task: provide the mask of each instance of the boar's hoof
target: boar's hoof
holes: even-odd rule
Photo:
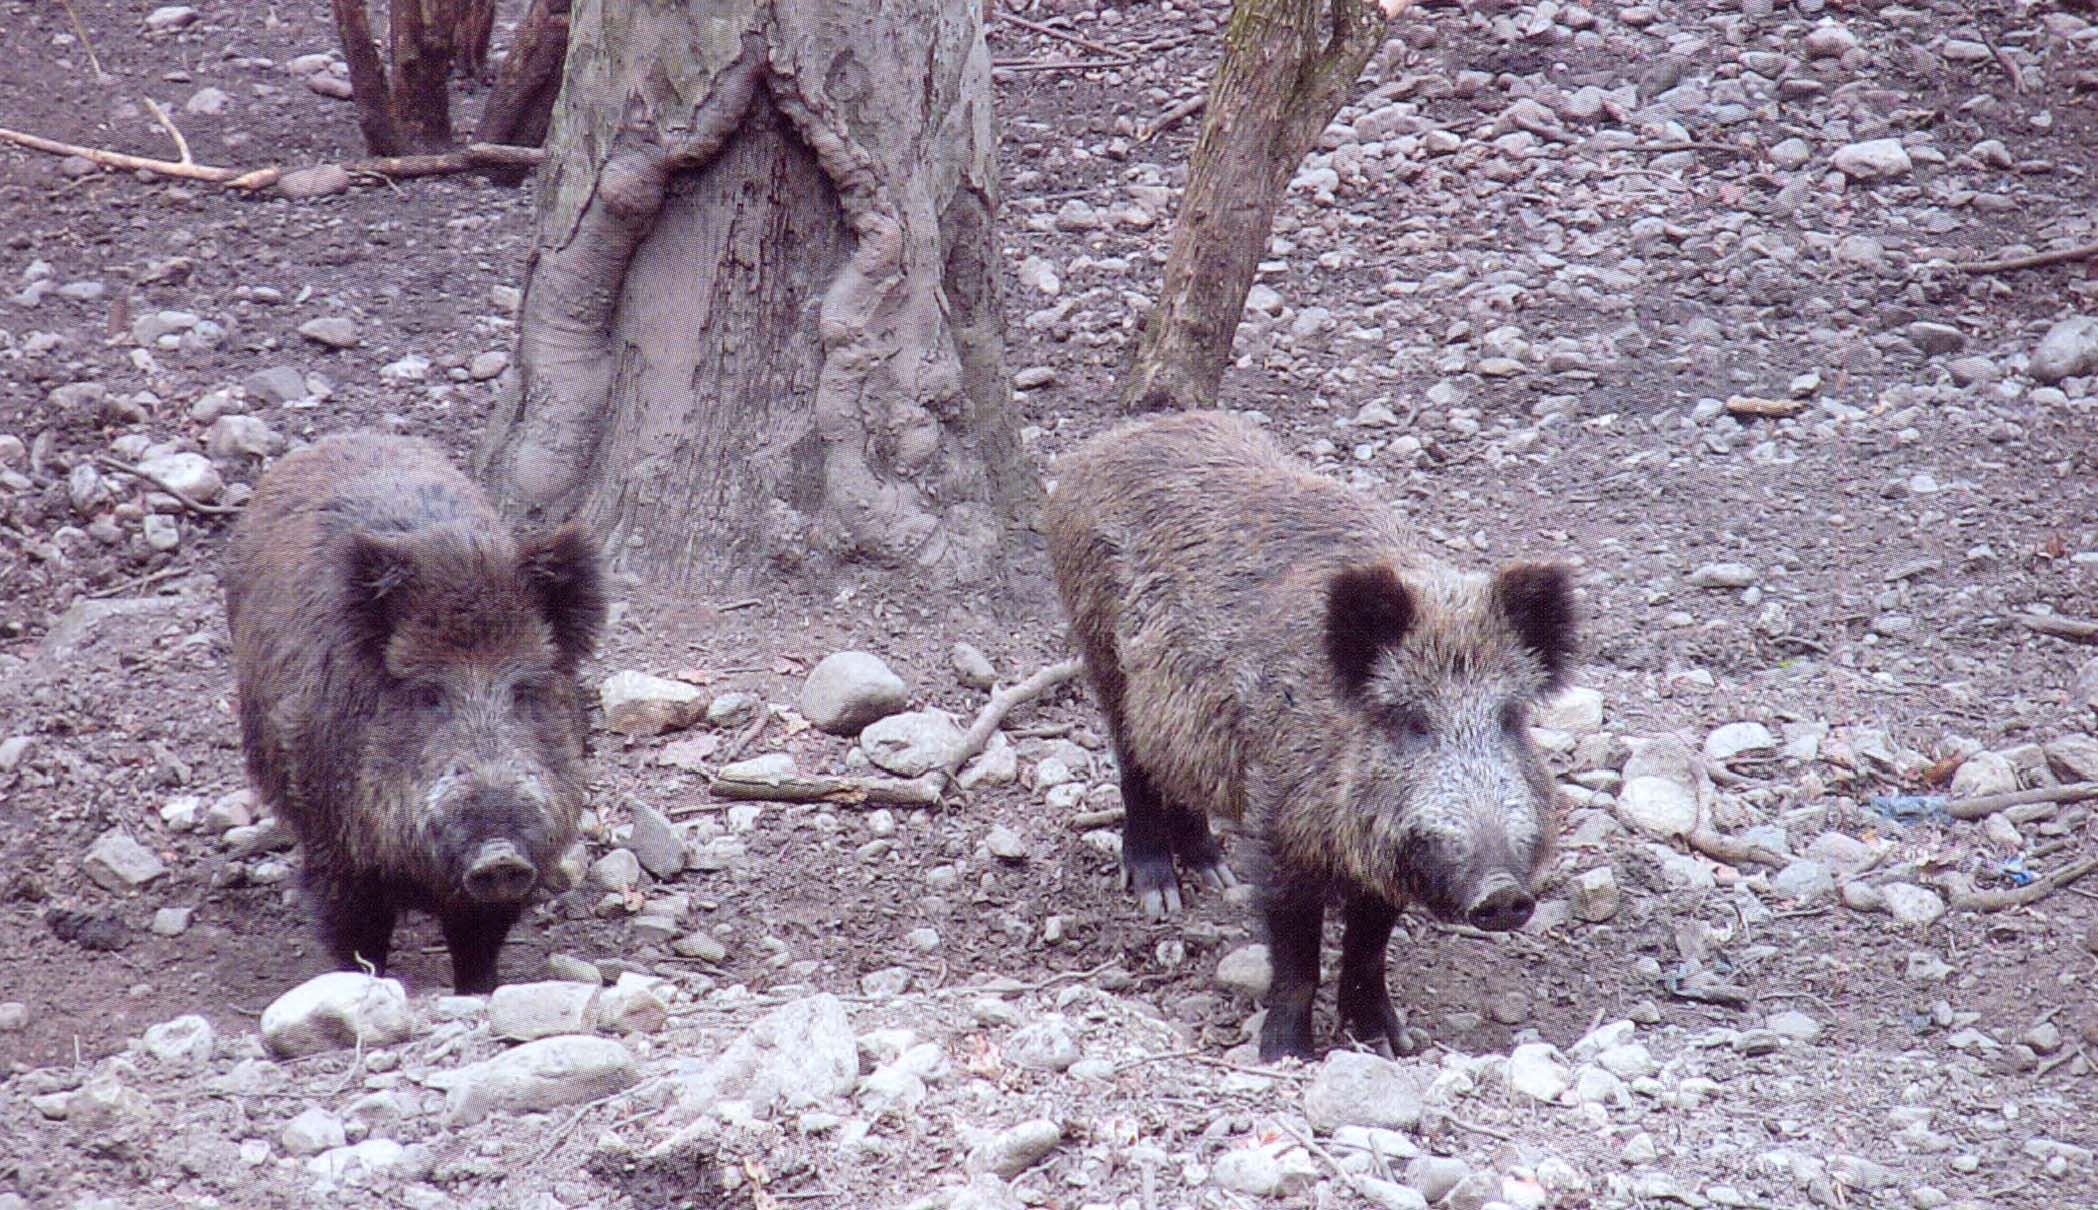
[[[1205,886],[1213,890],[1224,891],[1239,884],[1238,879],[1220,857],[1208,864],[1190,866],[1190,870],[1201,882]]]
[[[1316,1057],[1313,1045],[1311,1010],[1308,1002],[1300,1006],[1279,1000],[1270,1003],[1261,1029],[1259,1054],[1262,1063],[1272,1063],[1288,1057],[1311,1063]]]
[[[525,899],[537,881],[537,871],[516,846],[509,841],[490,841],[483,844],[465,876],[466,890],[473,899],[486,903],[510,903]]]
[[[1535,907],[1535,900],[1529,893],[1513,883],[1502,883],[1490,889],[1465,909],[1465,921],[1472,926],[1487,932],[1508,932],[1522,927],[1529,919]]]
[[[1123,869],[1123,886],[1137,894],[1142,914],[1146,920],[1156,921],[1180,913],[1183,905],[1173,862],[1169,854],[1154,857],[1125,858]]]

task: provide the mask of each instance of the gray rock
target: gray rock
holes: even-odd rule
[[[1454,1157],[1423,1155],[1409,1161],[1404,1172],[1404,1183],[1417,1191],[1430,1203],[1439,1203],[1471,1175],[1471,1169],[1465,1161]]]
[[[789,1002],[760,1019],[699,1074],[686,1080],[679,1092],[680,1104],[690,1111],[705,1112],[722,1099],[747,1100],[754,1115],[767,1117],[778,1108],[797,1109],[818,1106],[852,1091],[859,1073],[858,1047],[843,1003],[836,996],[824,994]]]
[[[185,907],[164,907],[156,910],[149,928],[155,935],[171,937],[179,935],[187,931],[192,921],[193,909]]]
[[[224,90],[208,86],[197,90],[183,105],[184,112],[195,115],[214,116],[222,114],[230,104],[232,98]]]
[[[1220,1155],[1212,1167],[1210,1181],[1221,1188],[1257,1197],[1291,1196],[1305,1191],[1319,1174],[1300,1150],[1285,1144],[1268,1144],[1260,1146],[1235,1148]]]
[[[1927,321],[1918,321],[1908,325],[1904,332],[1911,343],[1927,356],[1936,356],[1959,352],[1965,345],[1966,337],[1959,328],[1946,324]]]
[[[1575,686],[1567,689],[1537,711],[1532,720],[1534,726],[1568,733],[1576,736],[1591,734],[1601,729],[1604,717],[1604,698],[1600,692],[1591,688]]]
[[[346,349],[356,347],[361,342],[356,323],[348,317],[328,316],[313,319],[299,325],[297,330],[301,336],[325,346],[336,349]]]
[[[983,752],[967,764],[957,776],[957,783],[964,790],[985,786],[1011,785],[1018,777],[1018,753],[1003,733],[995,733]]]
[[[288,199],[303,200],[340,194],[348,191],[354,183],[350,173],[340,165],[331,163],[307,166],[286,171],[274,185],[278,194]],[[308,86],[320,93],[340,87],[346,100],[349,90],[346,82],[338,82],[329,77],[309,78]]]
[[[1655,776],[1628,778],[1620,790],[1615,807],[1618,818],[1629,827],[1649,834],[1666,837],[1687,834],[1697,826],[1699,814],[1696,790],[1672,779]]]
[[[1898,138],[1881,138],[1850,144],[1838,149],[1831,157],[1830,165],[1850,179],[1861,182],[1872,182],[1895,179],[1908,175],[1913,167],[1910,156]]]
[[[671,949],[679,955],[717,964],[726,957],[727,949],[719,939],[704,931],[695,931],[679,938],[671,943]]]
[[[990,1173],[982,1173],[975,1176],[969,1184],[954,1190],[940,1200],[928,1199],[912,1204],[912,1210],[928,1210],[936,1205],[947,1210],[1027,1210],[1027,1203],[1021,1201],[1012,1188],[1005,1180]]]
[[[2004,756],[1995,752],[1983,751],[1964,761],[1954,775],[1950,789],[1955,797],[1966,797],[2010,793],[2019,789],[2019,777],[2016,767]]]
[[[1350,1125],[1408,1131],[1418,1127],[1428,1077],[1421,1071],[1367,1053],[1337,1050],[1329,1053],[1304,1095],[1304,1111],[1313,1128],[1329,1131],[1344,1125]]]
[[[607,726],[613,730],[633,737],[646,737],[689,726],[703,714],[707,706],[706,695],[697,687],[686,682],[654,676],[633,670],[623,670],[606,678],[600,685],[600,698]]]
[[[1759,722],[1745,721],[1723,725],[1707,735],[1703,746],[1705,755],[1712,760],[1727,761],[1739,755],[1774,751],[1778,745],[1776,739],[1766,726]]]
[[[1265,996],[1271,985],[1272,977],[1271,957],[1268,946],[1261,944],[1251,944],[1236,948],[1223,956],[1218,962],[1215,978],[1218,986],[1256,998]]]
[[[561,980],[552,980],[501,985],[487,999],[488,1028],[495,1037],[526,1041],[558,1035],[587,1032],[593,1027],[597,1002],[602,990],[596,983]]]
[[[178,1017],[148,1028],[141,1039],[141,1049],[163,1063],[191,1065],[201,1065],[209,1062],[214,1054],[216,1041],[214,1028],[206,1018],[192,1014]]]
[[[993,827],[987,835],[985,841],[986,850],[994,857],[1006,861],[1025,861],[1030,855],[1030,849],[1024,837],[1015,830],[1001,823]]]
[[[1064,1071],[1080,1058],[1080,1050],[1067,1022],[1060,1016],[1053,1016],[1014,1032],[1007,1041],[1003,1051],[1006,1059],[1017,1066],[1033,1070]]]
[[[2079,782],[2098,781],[2098,739],[2085,735],[2065,735],[2045,744],[2043,750],[2049,768],[2065,782]]]
[[[275,455],[284,448],[284,440],[265,422],[252,416],[229,414],[219,416],[212,424],[205,437],[206,450],[212,457],[224,459],[245,458],[258,459]]]
[[[960,681],[966,687],[981,690],[988,690],[994,687],[996,682],[996,669],[980,649],[965,641],[954,643],[950,651],[950,662]]]
[[[1540,1102],[1553,1103],[1572,1085],[1572,1074],[1555,1046],[1545,1043],[1527,1043],[1514,1048],[1508,1060],[1507,1079],[1510,1089]]]
[[[144,475],[193,499],[207,503],[217,500],[224,490],[224,484],[215,466],[202,453],[174,452],[151,457],[138,465]]]
[[[510,364],[510,355],[504,350],[491,350],[480,353],[473,357],[466,368],[468,376],[472,381],[488,381],[501,376]]]
[[[629,849],[615,849],[601,857],[590,866],[588,877],[592,884],[608,891],[622,893],[636,889],[641,884],[642,868],[636,855]]]
[[[455,1126],[478,1122],[492,1112],[541,1112],[576,1103],[595,1100],[632,1086],[641,1078],[636,1060],[624,1045],[613,1039],[578,1034],[550,1037],[530,1042],[459,1071],[448,1091],[445,1124]]]
[[[201,15],[195,7],[184,5],[159,6],[145,17],[145,26],[151,32],[167,32],[183,28],[197,21]]]
[[[1765,1028],[1782,1038],[1809,1044],[1818,1041],[1823,1032],[1823,1026],[1808,1014],[1795,1010],[1787,1010],[1770,1015],[1766,1020]]]
[[[120,829],[110,829],[95,840],[82,860],[82,866],[89,879],[106,890],[117,891],[133,890],[164,875],[167,868],[158,856]]]
[[[400,982],[389,978],[373,978],[359,972],[337,971],[319,975],[277,997],[262,1013],[260,1028],[266,1049],[277,1058],[289,1058],[356,1045],[385,1046],[408,1039],[413,1028],[407,998]]]
[[[251,396],[270,404],[280,404],[305,398],[308,394],[305,378],[302,372],[293,367],[280,365],[257,370],[242,380],[242,385]]]
[[[1063,1136],[1059,1124],[1047,1119],[1031,1119],[989,1136],[970,1149],[965,1162],[966,1169],[973,1173],[988,1172],[1009,1180],[1037,1164],[1060,1144]]]
[[[1687,578],[1692,587],[1712,589],[1732,589],[1745,588],[1755,584],[1759,578],[1757,570],[1749,565],[1735,562],[1723,562],[1703,565],[1693,570]]]
[[[1620,911],[1621,897],[1619,887],[1612,868],[1604,866],[1582,872],[1574,878],[1574,893],[1573,912],[1579,919],[1590,922],[1602,922],[1613,918]]]
[[[2045,384],[2057,383],[2065,378],[2098,372],[2098,316],[2076,315],[2055,323],[2043,337],[2030,358],[2028,369],[2034,379]]]
[[[1370,1205],[1378,1210],[1427,1210],[1429,1203],[1423,1194],[1408,1186],[1373,1177],[1358,1177],[1354,1182],[1354,1188]]]
[[[280,1145],[289,1156],[300,1157],[315,1155],[330,1149],[344,1146],[347,1140],[343,1122],[333,1114],[318,1106],[308,1106],[287,1123],[278,1136]]]
[[[766,701],[757,694],[745,691],[731,691],[719,695],[708,706],[705,717],[710,726],[727,729],[738,728],[754,723],[766,710]]]
[[[1800,859],[1787,865],[1770,879],[1770,886],[1773,892],[1787,899],[1807,903],[1816,902],[1836,892],[1834,876],[1824,864],[1810,859]]]
[[[872,722],[901,710],[908,698],[905,683],[878,657],[858,650],[833,653],[817,664],[804,684],[800,702],[801,713],[813,725],[832,734],[853,735]]]
[[[670,982],[662,977],[628,971],[622,973],[612,987],[604,990],[596,1004],[593,1020],[597,1028],[618,1033],[651,1033],[661,1030],[668,1022],[670,1009],[665,997],[669,994]]]
[[[27,1028],[30,1019],[27,1005],[19,1001],[0,1002],[0,1033],[18,1032]]]
[[[927,710],[890,714],[867,725],[859,734],[859,743],[868,760],[878,767],[902,777],[915,777],[946,765],[963,738],[963,733],[952,717],[941,711]]]
[[[1886,911],[1902,924],[1917,926],[1929,925],[1944,915],[1946,906],[1942,898],[1934,891],[1907,883],[1893,882],[1878,887]]]
[[[629,805],[634,822],[623,847],[633,852],[645,870],[657,879],[669,879],[683,870],[686,864],[686,850],[683,838],[664,815],[646,804],[636,802]]]

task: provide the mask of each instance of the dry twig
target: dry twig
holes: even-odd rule
[[[75,34],[88,57],[92,69],[98,81],[105,81],[112,78],[102,67],[94,48],[71,0],[61,0]]]
[[[2098,257],[2098,241],[2068,248],[2046,251],[2019,257],[1985,261],[1954,263],[1953,268],[1966,273],[1988,273],[2012,271],[2050,266],[2055,264]]]
[[[1207,107],[1208,99],[1207,94],[1201,94],[1173,106],[1136,136],[1137,144],[1148,143],[1164,132],[1182,121],[1203,111]]]
[[[2019,614],[2016,619],[2021,625],[2036,632],[2080,642],[2098,642],[2098,622],[2049,614]]]
[[[2069,803],[2098,797],[2098,782],[2080,782],[2021,791],[1972,797],[1949,801],[1944,808],[1954,819],[1977,820],[2006,809],[2031,804]]]
[[[273,185],[287,173],[280,165],[248,170],[194,163],[185,139],[159,106],[149,99],[148,103],[176,141],[180,159],[172,162],[53,140],[7,128],[0,128],[0,140],[52,154],[80,157],[108,168],[124,171],[141,171],[181,179],[201,181],[252,192]],[[478,142],[457,150],[440,154],[374,157],[340,163],[345,172],[395,179],[480,172],[491,169],[536,167],[546,156],[542,148]]]
[[[1964,873],[1951,873],[1941,876],[1936,882],[1946,895],[1949,905],[1955,909],[1984,913],[2006,910],[2035,903],[2098,869],[2098,858],[2089,858],[2024,886],[2005,890],[1976,890]]]
[[[213,515],[230,515],[239,513],[241,509],[236,506],[212,504],[196,500],[168,483],[157,475],[107,455],[95,454],[93,459],[98,463],[118,472],[143,480],[174,499],[184,507],[200,514]]]
[[[144,98],[146,105],[165,130],[169,133],[176,146],[178,154],[178,162],[182,164],[194,164],[194,160],[186,138],[168,115],[164,107],[152,98]]]
[[[731,776],[717,772],[710,782],[710,790],[719,797],[743,800],[791,802],[826,802],[852,806],[869,805],[938,806],[943,778],[936,772],[912,779],[871,776],[836,776],[791,772],[753,777]]]
[[[1008,11],[999,14],[997,18],[1051,38],[1059,40],[1097,54],[1115,57],[1126,62],[1132,61],[1132,56],[1099,43],[1053,27],[1018,16]]]
[[[1011,687],[995,691],[946,762],[945,769],[950,774],[983,750],[1008,713],[1017,706],[1040,697],[1056,686],[1077,677],[1083,669],[1078,659],[1069,659],[1040,669],[1025,680]]]

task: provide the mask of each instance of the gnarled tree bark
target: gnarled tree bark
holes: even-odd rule
[[[1148,318],[1120,398],[1126,412],[1211,407],[1230,361],[1233,339],[1278,207],[1297,167],[1355,84],[1372,53],[1382,45],[1387,20],[1409,6],[1411,0],[1237,0],[1195,148],[1159,299]]]
[[[566,76],[548,142],[536,249],[527,268],[515,385],[493,419],[478,461],[485,481],[512,512],[540,521],[580,517],[605,537],[612,563],[667,586],[743,587],[789,575],[820,585],[861,568],[908,572],[931,584],[1000,579],[1040,495],[1021,457],[1003,357],[992,226],[995,182],[989,63],[978,5],[926,0],[869,5],[833,0],[580,0],[572,14]]]

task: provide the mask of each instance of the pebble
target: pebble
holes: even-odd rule
[[[765,1116],[778,1106],[794,1109],[818,1106],[852,1091],[860,1073],[859,1051],[844,1004],[835,995],[821,994],[788,1002],[759,1019],[699,1074],[684,1081],[677,1096],[686,1109],[703,1113],[724,1099],[747,1101],[755,1115]]]
[[[384,1046],[408,1039],[413,1025],[405,992],[398,979],[370,977],[360,972],[338,971],[319,975],[281,995],[263,1011],[259,1027],[267,1050],[277,1058],[291,1058],[355,1045]]]
[[[491,1112],[541,1112],[576,1103],[598,1099],[636,1084],[641,1076],[633,1054],[617,1040],[579,1034],[550,1037],[532,1041],[459,1071],[448,1093],[445,1114],[446,1124],[456,1126],[479,1121]]]
[[[1030,849],[1024,837],[1015,830],[1001,823],[993,827],[986,836],[985,847],[992,857],[1007,861],[1025,861],[1030,855]]]
[[[1834,894],[1836,889],[1835,879],[1829,868],[1816,860],[1802,859],[1791,862],[1770,878],[1770,889],[1781,897],[1801,903],[1812,903]]]
[[[195,7],[183,5],[155,7],[145,18],[145,26],[151,32],[167,32],[183,28],[197,21],[201,15]]]
[[[1830,165],[1850,179],[1861,182],[1872,182],[1895,179],[1908,175],[1913,167],[1911,157],[1898,138],[1881,138],[1848,144],[1831,155]]]
[[[615,849],[598,858],[589,868],[588,878],[593,885],[614,893],[622,893],[634,890],[640,885],[643,873],[638,857],[629,849]]]
[[[510,354],[502,350],[490,350],[475,355],[468,364],[466,371],[469,378],[474,381],[487,381],[500,377],[510,365]]]
[[[312,319],[299,325],[297,331],[308,339],[333,349],[346,349],[355,347],[361,340],[355,322],[347,317],[331,316]]]
[[[1304,1113],[1314,1129],[1328,1132],[1344,1125],[1408,1131],[1418,1127],[1429,1077],[1416,1068],[1363,1052],[1336,1050],[1328,1054],[1304,1095]]]
[[[908,699],[905,683],[877,656],[861,651],[845,651],[831,654],[815,666],[804,685],[800,700],[801,713],[811,724],[832,734],[855,735],[872,722],[901,710]]]
[[[965,790],[986,786],[1000,786],[1013,784],[1018,778],[1018,753],[1001,731],[992,736],[984,751],[966,765],[956,779],[959,786]]]
[[[1934,891],[1908,883],[1892,882],[1878,887],[1885,909],[1899,923],[1916,926],[1930,925],[1944,915],[1946,906],[1942,898]]]
[[[952,717],[943,711],[927,710],[889,714],[866,725],[859,735],[860,747],[870,762],[882,769],[902,777],[916,777],[934,769],[945,767],[963,739],[963,732]]]
[[[143,461],[138,465],[142,473],[196,500],[209,503],[217,500],[224,492],[224,484],[215,466],[204,455],[186,452],[161,454]]]
[[[964,1164],[971,1173],[988,1172],[1007,1179],[1015,1178],[1044,1159],[1063,1141],[1063,1130],[1056,1122],[1043,1118],[1025,1121],[993,1135],[971,1148]]]
[[[1307,1189],[1319,1174],[1301,1150],[1287,1143],[1272,1143],[1258,1146],[1235,1148],[1218,1157],[1211,1170],[1210,1181],[1220,1188],[1257,1197],[1278,1197],[1295,1195]]]
[[[989,690],[996,685],[996,669],[980,649],[965,641],[957,641],[950,650],[950,663],[961,684],[972,689]]]
[[[308,1106],[288,1122],[279,1133],[278,1142],[286,1153],[295,1157],[315,1155],[330,1149],[344,1146],[347,1142],[344,1124],[337,1116],[318,1106]]]
[[[1741,755],[1775,751],[1777,744],[1776,738],[1763,723],[1751,721],[1724,724],[1707,735],[1703,747],[1705,755],[1710,759],[1724,762]]]
[[[1232,949],[1220,959],[1216,968],[1215,981],[1220,987],[1255,998],[1264,997],[1271,986],[1272,975],[1270,951],[1265,944],[1251,944]]]
[[[1534,726],[1579,736],[1595,733],[1602,728],[1604,717],[1604,697],[1598,690],[1576,686],[1567,689],[1537,711],[1532,721]]]
[[[2014,765],[2002,755],[1995,752],[1983,751],[1964,761],[1954,775],[1950,789],[1955,798],[2007,793],[2019,790],[2019,775]]]
[[[1574,914],[1583,921],[1600,922],[1612,919],[1620,909],[1620,893],[1613,869],[1606,866],[1585,871],[1574,877]]]
[[[1448,1156],[1422,1155],[1408,1161],[1403,1174],[1404,1183],[1416,1191],[1430,1203],[1441,1203],[1473,1174],[1470,1167],[1463,1159]]]
[[[1080,1058],[1080,1050],[1067,1022],[1060,1017],[1051,1017],[1013,1032],[1002,1049],[1007,1060],[1017,1066],[1033,1070],[1064,1071]]]
[[[111,829],[95,839],[81,863],[89,879],[97,885],[109,891],[134,890],[166,874],[167,868],[160,858],[128,834],[118,829]]]
[[[183,107],[185,112],[193,115],[215,116],[223,114],[231,102],[231,96],[224,91],[215,87],[204,87],[191,95],[185,102]]]
[[[200,1065],[211,1061],[216,1047],[216,1033],[210,1022],[202,1016],[190,1014],[148,1027],[141,1039],[141,1049],[163,1063]]]
[[[1808,1014],[1795,1010],[1787,1010],[1772,1014],[1765,1020],[1765,1028],[1780,1037],[1807,1044],[1818,1042],[1823,1032],[1823,1026]]]
[[[525,1042],[550,1036],[586,1032],[592,1028],[597,1001],[602,989],[596,983],[560,980],[502,984],[487,999],[488,1026],[492,1036]]]
[[[754,693],[743,691],[731,691],[717,696],[708,707],[705,716],[708,724],[716,728],[735,729],[754,723],[767,708],[764,698]]]
[[[1512,1090],[1542,1102],[1555,1102],[1572,1084],[1572,1073],[1565,1063],[1557,1048],[1546,1043],[1526,1043],[1515,1048],[1508,1057],[1507,1080]]]
[[[352,187],[353,179],[348,171],[338,164],[320,164],[288,170],[278,179],[274,187],[280,196],[294,200],[303,200],[345,193]],[[346,100],[349,94],[348,83],[324,76],[308,78],[308,88],[326,95],[340,90]],[[354,325],[334,330],[335,335],[347,336],[351,345],[355,343]],[[302,327],[302,333],[323,343],[335,343],[326,337],[304,332]]]
[[[1693,570],[1688,577],[1689,584],[1694,587],[1709,589],[1735,589],[1746,588],[1757,583],[1760,577],[1756,569],[1743,563],[1722,562],[1703,565]]]
[[[2085,735],[2066,735],[2045,743],[2043,749],[2048,768],[2065,782],[2098,781],[2098,738]]]
[[[1668,837],[1686,834],[1695,829],[1699,816],[1696,790],[1668,778],[1653,776],[1628,778],[1620,789],[1615,806],[1617,817],[1629,827],[1652,835]]]
[[[2028,369],[2033,379],[2044,384],[2058,383],[2066,378],[2098,372],[2098,315],[2076,315],[2054,323],[2042,338],[2029,358]]]
[[[683,870],[686,864],[686,849],[684,840],[668,818],[654,808],[635,801],[629,805],[634,821],[623,847],[632,852],[643,868],[656,879],[668,880]]]
[[[646,737],[689,726],[702,715],[708,704],[704,692],[690,683],[651,675],[633,670],[623,670],[606,678],[600,685],[600,699],[607,727],[622,734],[634,737]]]
[[[150,923],[150,931],[156,935],[170,937],[179,935],[187,931],[192,921],[193,909],[185,907],[171,907],[157,909]]]

